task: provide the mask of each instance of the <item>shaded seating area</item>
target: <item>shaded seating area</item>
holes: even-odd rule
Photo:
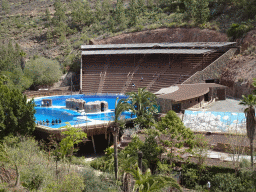
[[[166,87],[176,84],[181,84],[197,72],[204,69],[235,45],[234,42],[192,42],[190,43],[152,43],[130,44],[89,45],[81,46],[82,54],[82,69],[80,87],[81,91],[86,94],[100,93],[109,94],[117,94],[135,91],[139,88],[146,87],[149,91],[154,92]]]

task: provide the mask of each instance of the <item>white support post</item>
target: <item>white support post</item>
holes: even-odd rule
[[[82,91],[82,74],[83,76],[82,71],[82,55],[81,53],[81,58],[80,71],[80,91]]]

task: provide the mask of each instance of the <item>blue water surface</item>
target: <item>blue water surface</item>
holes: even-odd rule
[[[118,97],[120,101],[120,99],[127,98],[127,96],[121,95],[105,95],[101,96],[97,95],[86,95],[80,94],[78,95],[52,96],[35,99],[35,103],[38,107],[35,107],[36,111],[35,117],[36,119],[36,123],[46,121],[47,119],[51,122],[47,125],[45,122],[44,126],[55,128],[59,128],[65,126],[67,121],[72,125],[76,125],[96,121],[94,120],[109,121],[114,121],[114,111],[116,99]],[[71,98],[71,97],[77,99],[82,99],[87,102],[100,101],[108,101],[109,112],[91,113],[83,114],[74,110],[59,108],[60,107],[65,107],[65,103],[66,99]],[[53,107],[40,107],[42,99],[52,99]],[[135,116],[129,112],[125,112],[121,115],[126,119],[136,118]],[[56,123],[52,124],[52,120],[61,120],[61,123]],[[84,117],[81,120],[80,117]]]
[[[119,98],[118,100],[125,98],[127,98],[127,96],[123,95],[89,95],[80,94],[76,95],[72,95],[54,96],[45,97],[37,99],[35,99],[35,104],[39,106],[41,105],[42,98],[43,99],[52,99],[52,105],[55,106],[63,106],[63,108],[66,104],[65,103],[66,99],[71,98],[71,97],[77,99],[82,99],[86,101],[86,102],[103,101],[107,101],[108,103],[108,108],[111,109],[115,109],[115,102],[117,97]]]

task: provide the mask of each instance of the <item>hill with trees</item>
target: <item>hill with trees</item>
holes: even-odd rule
[[[32,0],[3,0],[1,5],[0,14],[0,40],[2,47],[6,47],[1,54],[6,55],[5,53],[10,47],[10,43],[15,47],[8,51],[16,50],[12,59],[4,59],[0,66],[1,70],[13,73],[23,77],[19,78],[23,85],[21,89],[26,89],[32,85],[38,84],[17,69],[19,62],[20,68],[24,68],[26,62],[37,57],[43,57],[58,61],[63,74],[70,68],[73,71],[78,71],[80,64],[80,53],[79,49],[81,44],[88,44],[91,39],[100,44],[109,43],[165,42],[204,41],[236,41],[243,47],[243,51],[249,47],[256,45],[255,41],[245,42],[247,33],[254,29],[255,25],[255,12],[256,8],[255,1],[251,0],[246,1],[230,0],[226,1],[204,0],[200,1],[188,0],[146,0],[117,1],[105,0],[101,1],[75,0],[42,0],[38,1]],[[132,36],[133,41],[129,38],[118,41],[114,39],[122,39],[126,36]],[[17,84],[17,80],[9,74],[15,84]],[[255,54],[255,49],[251,48],[250,53]],[[10,67],[5,68],[7,62],[11,63]],[[160,30],[159,35],[155,34]],[[42,86],[45,82],[40,83]]]

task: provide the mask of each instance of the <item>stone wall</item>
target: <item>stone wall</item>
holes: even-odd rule
[[[175,104],[181,104],[181,110],[183,110],[191,107],[196,108],[201,107],[204,102],[204,96],[200,96],[200,97],[198,97],[187,100],[183,101],[175,102],[169,99],[157,98],[157,104],[160,105],[160,112],[162,113],[166,113],[171,110],[172,110],[172,105]],[[198,99],[198,98],[199,98],[199,102]]]
[[[183,110],[189,108],[197,108],[201,107],[201,106],[204,102],[204,96],[202,96],[194,98],[187,100],[179,102],[181,103],[181,109]]]
[[[83,110],[84,109],[84,105],[86,102],[84,100],[80,99],[69,98],[71,99],[66,99],[66,108],[79,110]]]
[[[157,105],[161,106],[160,107],[160,113],[166,113],[171,110],[172,110],[172,101],[169,99],[157,98]]]
[[[94,101],[96,102],[91,102],[85,103],[84,108],[86,113],[96,113],[101,112],[101,102],[99,101]]]
[[[227,61],[234,55],[237,49],[235,48],[231,48],[224,54],[208,66],[204,69],[201,71],[199,71],[197,72],[184,82],[181,84],[189,84],[200,83],[204,83],[206,79],[219,79],[221,75],[223,70],[225,69],[227,65]]]

